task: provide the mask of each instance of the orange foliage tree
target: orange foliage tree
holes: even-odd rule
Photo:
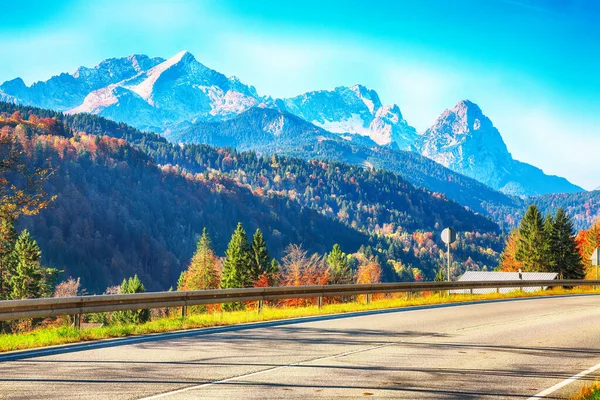
[[[281,285],[286,286],[323,285],[328,283],[327,267],[322,257],[317,254],[309,256],[306,250],[300,245],[291,244],[286,247],[282,261],[282,268]],[[294,305],[292,306],[302,305],[315,304],[315,299],[287,299],[282,302],[286,305]]]
[[[501,255],[500,268],[502,271],[509,272],[513,272],[517,271],[523,267],[522,262],[518,261],[516,257],[516,252],[520,237],[518,229],[514,229],[509,235],[507,239],[504,251]]]
[[[600,246],[600,218],[588,229],[579,231],[576,237],[576,243],[584,263],[584,267],[586,272],[586,279],[596,279],[596,272],[595,267],[592,267],[590,258],[594,249],[599,248]]]
[[[382,270],[380,265],[374,257],[367,258],[364,254],[358,252],[355,256],[359,262],[358,268],[355,277],[357,284],[368,284],[379,283],[381,282]],[[372,297],[379,298],[383,297],[383,294],[377,294]],[[363,299],[366,297],[362,294],[358,299]]]
[[[220,287],[221,272],[221,268],[219,259],[215,254],[211,246],[211,241],[207,233],[205,228],[197,245],[197,249],[186,271],[183,271],[178,283],[178,290],[195,290],[216,289]],[[197,306],[198,311],[213,310],[219,305],[211,305],[209,306]]]

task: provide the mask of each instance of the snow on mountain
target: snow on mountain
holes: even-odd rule
[[[334,133],[350,133],[369,137],[379,145],[393,145],[403,149],[412,149],[417,136],[416,131],[403,119],[399,109],[396,105],[383,106],[376,92],[361,85],[356,85],[349,87],[341,86],[329,91],[325,90],[310,92],[292,98],[276,100],[276,106],[296,115],[324,129]]]
[[[513,159],[498,131],[477,105],[467,100],[461,101],[453,108],[445,111],[426,132],[419,134],[406,122],[397,104],[383,105],[376,91],[359,84],[349,87],[341,86],[334,89],[309,92],[292,98],[281,99],[259,96],[255,88],[244,84],[236,76],[228,77],[201,64],[188,51],[182,51],[167,60],[140,55],[107,59],[92,68],[81,67],[72,74],[64,73],[28,87],[20,77],[3,83],[0,87],[0,101],[20,103],[72,113],[88,112],[126,123],[142,130],[153,131],[169,136],[185,130],[198,122],[219,122],[233,118],[256,107],[274,109],[292,114],[313,127],[302,132],[329,131],[344,139],[367,146],[379,145],[417,152],[447,167],[507,193],[519,195],[535,195],[553,192],[571,192],[584,190],[562,178],[545,175],[540,169]],[[289,125],[290,117],[280,118],[279,114],[272,114],[278,116],[265,125],[264,133],[281,138],[293,130]]]
[[[113,58],[105,60],[93,68],[81,67],[73,74],[62,73],[43,82],[37,82],[28,87],[20,78],[5,82],[0,86],[1,100],[8,96],[16,102],[63,111],[79,106],[90,92],[103,88],[134,76],[142,71],[147,70],[164,61],[162,58],[150,58],[144,55],[132,55],[124,58]]]
[[[559,177],[546,175],[539,169],[528,164],[514,160],[507,148],[499,132],[488,117],[484,115],[478,104],[464,100],[457,103],[454,108],[445,110],[432,126],[419,139],[418,144],[422,154],[453,170],[478,180],[496,189],[507,193],[521,196],[538,195],[547,193],[584,191],[583,189]]]
[[[117,114],[123,114],[120,120],[142,129],[149,129],[164,132],[175,125],[198,120],[220,119],[234,116],[262,103],[264,99],[259,96],[254,88],[243,84],[235,77],[229,78],[201,64],[188,51],[183,51],[147,70],[143,70],[134,76],[104,88],[89,93],[80,105],[69,110],[70,113],[89,112],[112,118]],[[120,112],[127,103],[127,113]]]
[[[180,62],[181,62],[183,57],[190,53],[186,51],[182,51],[171,58],[157,65],[146,72],[146,78],[141,83],[130,88],[134,92],[146,100],[150,105],[154,105],[151,97],[153,93],[153,88],[156,81],[160,78],[161,74],[171,67]]]

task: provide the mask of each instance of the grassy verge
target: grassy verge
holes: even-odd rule
[[[597,381],[592,384],[584,387],[578,394],[571,398],[571,400],[600,400],[600,382]]]
[[[594,293],[591,288],[569,290],[559,289],[530,293],[518,292],[507,294],[465,295],[423,294],[409,296],[403,295],[396,295],[379,299],[375,299],[369,304],[358,302],[324,305],[320,310],[317,306],[297,307],[264,307],[260,314],[253,308],[248,308],[243,311],[221,312],[194,314],[184,318],[172,316],[155,320],[139,325],[117,325],[91,328],[79,330],[68,326],[52,326],[39,328],[30,332],[14,334],[0,334],[0,352],[28,349],[56,345],[145,334],[169,332],[188,329],[232,325],[246,323],[279,320],[293,318],[405,307],[449,303],[512,298],[532,297],[571,294]]]

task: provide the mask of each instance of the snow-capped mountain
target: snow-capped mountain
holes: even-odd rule
[[[545,175],[542,170],[533,166],[513,159],[506,146],[499,132],[488,117],[484,115],[478,104],[464,100],[457,103],[454,108],[445,110],[432,126],[419,139],[419,146],[422,154],[451,169],[487,184],[493,188],[508,194],[521,195],[536,195],[555,192],[575,192],[584,190],[561,177]]]
[[[307,129],[304,124],[293,124],[302,127],[304,133],[327,131],[353,143],[371,149],[378,145],[419,153],[455,171],[473,178],[503,192],[523,196],[549,193],[583,191],[563,178],[545,175],[540,169],[513,159],[497,130],[476,104],[462,100],[453,109],[445,111],[430,129],[421,134],[408,124],[397,105],[383,105],[377,93],[361,85],[309,92],[292,98],[278,99],[259,95],[254,87],[242,83],[235,77],[228,77],[201,64],[186,50],[168,59],[139,55],[105,60],[93,68],[81,67],[72,74],[64,73],[28,87],[20,78],[5,82],[0,87],[0,101],[25,104],[71,113],[87,112],[100,115],[116,121],[124,122],[139,129],[161,133],[170,138],[189,137],[190,132],[198,132],[196,123],[219,122],[232,119],[256,107],[273,109],[294,115],[312,127]],[[289,137],[281,132],[300,132],[299,128],[292,131],[285,123],[293,120],[275,113],[269,124],[261,120],[260,134],[270,133],[281,141]],[[246,127],[242,127],[244,135],[252,132]],[[292,140],[285,143],[289,146],[295,145]]]
[[[106,59],[93,68],[80,67],[74,74],[63,73],[44,82],[37,82],[28,87],[21,78],[17,78],[0,85],[0,100],[15,102],[63,111],[67,111],[81,104],[89,93],[95,90],[100,89],[132,77],[157,65],[165,60],[161,58],[151,58],[145,55],[132,55],[128,57]]]
[[[410,150],[414,149],[414,143],[418,136],[414,128],[405,121],[397,105],[389,105],[383,106],[376,92],[361,85],[356,85],[349,87],[341,86],[329,91],[325,90],[310,92],[292,98],[276,100],[276,106],[296,115],[328,131],[341,134],[346,133],[357,134],[369,137],[379,145],[393,145],[401,149]]]
[[[188,51],[182,51],[171,58],[120,82],[103,87],[88,94],[80,105],[69,110],[70,113],[87,112],[101,115],[112,119],[126,122],[138,128],[148,130],[166,131],[183,123],[196,121],[231,117],[262,103],[264,99],[259,96],[254,88],[243,84],[235,77],[229,78],[201,64]]]

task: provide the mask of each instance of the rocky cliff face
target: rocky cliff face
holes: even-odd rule
[[[539,169],[531,165],[514,160],[507,148],[499,132],[488,117],[484,115],[480,107],[476,104],[467,100],[459,101],[452,109],[447,109],[419,139],[418,146],[422,154],[455,171],[473,178],[505,193],[523,196],[557,192],[570,192],[583,191],[583,189],[559,177],[546,175]]]

